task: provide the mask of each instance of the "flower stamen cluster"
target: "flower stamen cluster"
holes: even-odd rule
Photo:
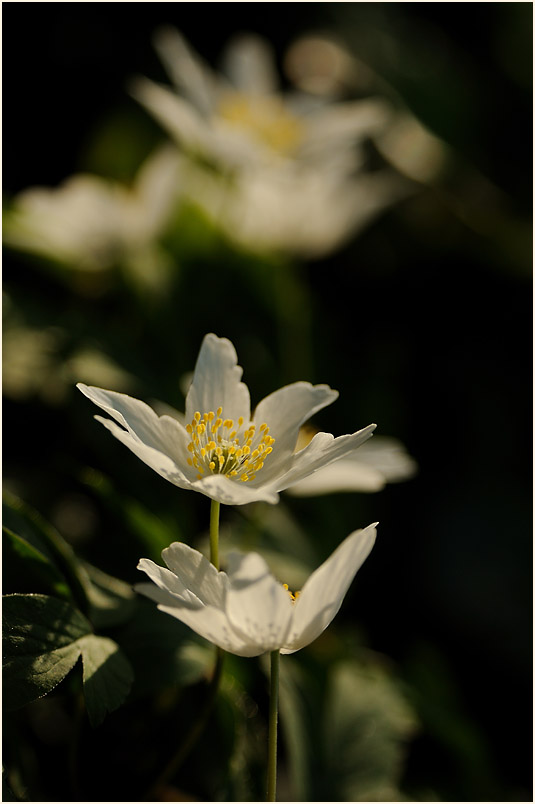
[[[283,588],[287,591],[291,599],[292,603],[295,603],[298,598],[300,595],[300,591],[297,591],[294,593],[289,590],[288,584],[284,583],[286,584],[283,584]]]
[[[263,467],[265,458],[271,453],[275,439],[269,435],[269,426],[265,423],[261,424],[257,433],[255,424],[251,423],[243,430],[244,420],[241,416],[235,425],[233,419],[222,419],[222,407],[218,407],[217,412],[211,411],[202,414],[197,410],[191,422],[186,429],[191,438],[187,448],[191,455],[186,462],[198,470],[198,480],[206,473],[219,474],[246,482],[254,479],[258,471]]]

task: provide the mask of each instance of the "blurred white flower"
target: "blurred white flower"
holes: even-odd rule
[[[288,492],[296,496],[312,496],[340,492],[376,492],[382,490],[387,483],[400,482],[411,478],[417,473],[417,463],[406,451],[402,443],[393,437],[375,436],[361,447],[357,451],[323,468],[291,487]],[[316,431],[306,426],[302,428],[296,449],[303,448]]]
[[[154,583],[137,584],[135,589],[157,603],[160,610],[180,620],[206,639],[230,653],[250,657],[275,650],[285,654],[292,653],[308,645],[324,631],[334,618],[355,575],[372,549],[376,535],[375,524],[349,535],[320,567],[309,577],[300,593],[293,595],[272,576],[264,559],[256,553],[229,553],[228,558],[228,572],[219,572],[202,554],[185,544],[176,542],[163,550],[162,556],[168,568],[161,567],[148,559],[141,559],[137,567],[146,573]]]
[[[134,271],[158,271],[162,258],[155,241],[166,225],[177,199],[179,184],[179,156],[172,147],[166,146],[150,156],[142,166],[132,187],[89,174],[78,174],[69,178],[60,186],[52,189],[37,187],[23,191],[14,200],[12,208],[5,214],[3,238],[8,245],[58,261],[72,268],[87,271],[99,271],[120,263],[129,265]]]
[[[308,256],[319,256],[333,249],[389,204],[407,192],[407,185],[389,168],[365,173],[364,140],[383,131],[389,124],[392,109],[380,98],[328,104],[309,94],[282,94],[278,89],[272,53],[266,41],[246,34],[233,41],[226,52],[225,65],[228,78],[209,69],[175,29],[167,28],[156,33],[155,45],[176,89],[172,90],[144,78],[135,80],[131,92],[188,154],[199,158],[184,186],[186,194],[203,207],[230,236],[254,248],[271,249]]]
[[[249,390],[241,381],[242,369],[237,364],[236,351],[229,340],[208,333],[203,341],[186,401],[186,426],[173,416],[159,416],[144,402],[119,393],[78,384],[79,390],[116,420],[95,417],[144,462],[166,479],[179,487],[200,492],[221,503],[239,505],[260,500],[275,503],[279,498],[278,493],[339,458],[351,453],[372,435],[374,423],[355,433],[336,438],[326,433],[317,433],[303,450],[294,453],[300,426],[318,411],[335,400],[339,393],[326,386],[297,382],[279,389],[260,402],[251,417]]]

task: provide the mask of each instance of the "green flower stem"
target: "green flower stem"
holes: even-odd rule
[[[213,673],[210,679],[204,704],[192,727],[183,740],[179,745],[177,750],[152,787],[144,801],[153,801],[157,800],[162,787],[175,775],[201,736],[208,722],[216,699],[222,672],[224,652],[221,648],[216,647],[216,656]],[[210,561],[219,571],[219,525],[220,503],[212,499],[210,514]]]
[[[267,787],[267,801],[276,801],[277,763],[277,735],[278,713],[279,675],[279,671],[280,655],[279,650],[275,650],[270,653],[271,663],[270,696],[269,717],[268,754]]]
[[[220,503],[214,500],[211,501],[210,520],[210,559],[212,564],[219,570],[219,525]]]

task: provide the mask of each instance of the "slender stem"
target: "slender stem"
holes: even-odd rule
[[[269,720],[268,753],[267,790],[267,801],[276,801],[277,765],[277,735],[278,713],[279,675],[279,663],[280,655],[279,650],[273,650],[270,655],[271,661]]]
[[[216,657],[213,672],[208,684],[207,692],[204,704],[190,730],[179,745],[175,753],[150,789],[145,801],[152,801],[156,800],[162,786],[174,776],[194,747],[201,736],[207,724],[215,703],[222,673],[223,660],[225,653],[221,648],[216,647]],[[210,514],[210,556],[211,562],[219,571],[219,525],[220,503],[212,499]]]
[[[211,500],[210,521],[210,559],[212,564],[219,570],[219,523],[220,505],[219,501]]]

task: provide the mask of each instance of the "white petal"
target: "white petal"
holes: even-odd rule
[[[305,496],[339,492],[378,492],[388,483],[410,479],[417,472],[417,465],[413,458],[407,453],[402,443],[396,439],[383,436],[374,436],[356,451],[315,472],[288,489],[289,493],[298,496]]]
[[[135,438],[132,434],[120,427],[112,421],[96,415],[95,419],[105,426],[112,434],[135,454],[142,461],[167,480],[177,486],[183,488],[191,488],[191,483],[182,470],[173,459],[159,450],[149,446]]]
[[[162,557],[169,568],[170,574],[177,578],[181,584],[191,592],[205,605],[210,605],[223,609],[225,592],[228,585],[228,580],[226,574],[217,570],[203,554],[186,544],[179,542],[175,542],[162,551]]]
[[[176,598],[167,591],[150,584],[143,583],[135,585],[135,590],[157,603],[159,610],[174,617],[184,623],[201,636],[226,651],[242,656],[258,656],[262,651],[244,639],[232,629],[225,614],[217,607],[199,605],[195,607]]]
[[[346,435],[335,438],[330,434],[318,432],[306,447],[294,455],[291,467],[283,476],[276,479],[273,484],[277,491],[283,490],[306,477],[322,467],[328,465],[334,461],[354,451],[371,436],[376,425],[372,424],[350,435]]]
[[[350,459],[365,464],[381,473],[387,482],[397,482],[409,479],[416,474],[418,467],[416,462],[407,452],[402,442],[394,438],[383,436],[376,436],[368,442]]]
[[[330,623],[338,611],[345,595],[356,573],[372,549],[376,535],[375,525],[371,525],[363,530],[358,530],[349,535],[323,564],[310,576],[295,604],[289,636],[281,652],[290,653],[300,649],[316,639]]]
[[[154,44],[159,56],[175,86],[202,112],[206,115],[212,114],[216,102],[215,87],[215,77],[203,63],[198,54],[194,53],[182,35],[174,28],[167,26],[157,31],[154,37]]]
[[[137,568],[141,571],[145,572],[158,588],[163,591],[166,596],[170,594],[184,603],[197,607],[201,602],[187,587],[180,578],[176,576],[174,572],[158,565],[150,559],[143,559],[138,562]]]
[[[380,491],[386,484],[385,476],[379,471],[371,466],[353,459],[352,455],[338,460],[331,464],[318,470],[290,487],[287,492],[295,496],[309,496],[340,492],[373,492]]]
[[[228,572],[230,587],[227,593],[226,609],[229,620],[235,630],[257,647],[259,653],[279,649],[285,642],[292,614],[293,605],[289,596],[282,586],[271,574],[263,558],[255,553],[243,554],[231,553],[228,558],[229,562]]]
[[[273,450],[257,481],[264,483],[276,475],[279,475],[287,469],[290,464],[301,425],[318,411],[335,401],[339,393],[326,385],[314,386],[307,382],[296,382],[272,393],[259,403],[254,414],[254,420],[258,428],[264,421],[270,427],[269,434],[275,438]]]
[[[145,78],[138,78],[131,82],[130,93],[139,103],[146,108],[169,134],[181,144],[210,153],[216,148],[213,135],[209,127],[194,107],[185,100],[166,87],[159,85]]]
[[[193,379],[186,400],[186,420],[191,421],[196,411],[202,413],[216,410],[221,406],[223,410],[223,417],[237,421],[240,416],[248,423],[250,416],[250,398],[247,386],[240,381],[243,370],[237,363],[237,355],[233,345],[229,340],[210,333],[203,340],[195,368]]]
[[[263,501],[271,503],[277,503],[279,499],[278,493],[271,487],[256,487],[250,482],[245,482],[238,480],[232,480],[223,475],[217,474],[211,474],[198,481],[192,483],[191,488],[202,493],[215,500],[227,505],[241,505],[258,501]]]
[[[307,118],[307,140],[303,148],[312,147],[321,151],[342,145],[346,142],[355,142],[382,130],[388,122],[392,112],[389,106],[381,100],[375,99],[334,104],[323,108]]]
[[[124,394],[78,383],[77,388],[92,401],[110,415],[139,441],[174,458],[179,457],[183,451],[189,439],[185,430],[177,421],[167,417],[160,418],[146,403]]]
[[[250,35],[242,35],[232,41],[225,52],[223,60],[223,69],[236,88],[247,94],[258,95],[268,95],[276,91],[278,83],[274,66],[274,54],[267,41],[256,36]]]

